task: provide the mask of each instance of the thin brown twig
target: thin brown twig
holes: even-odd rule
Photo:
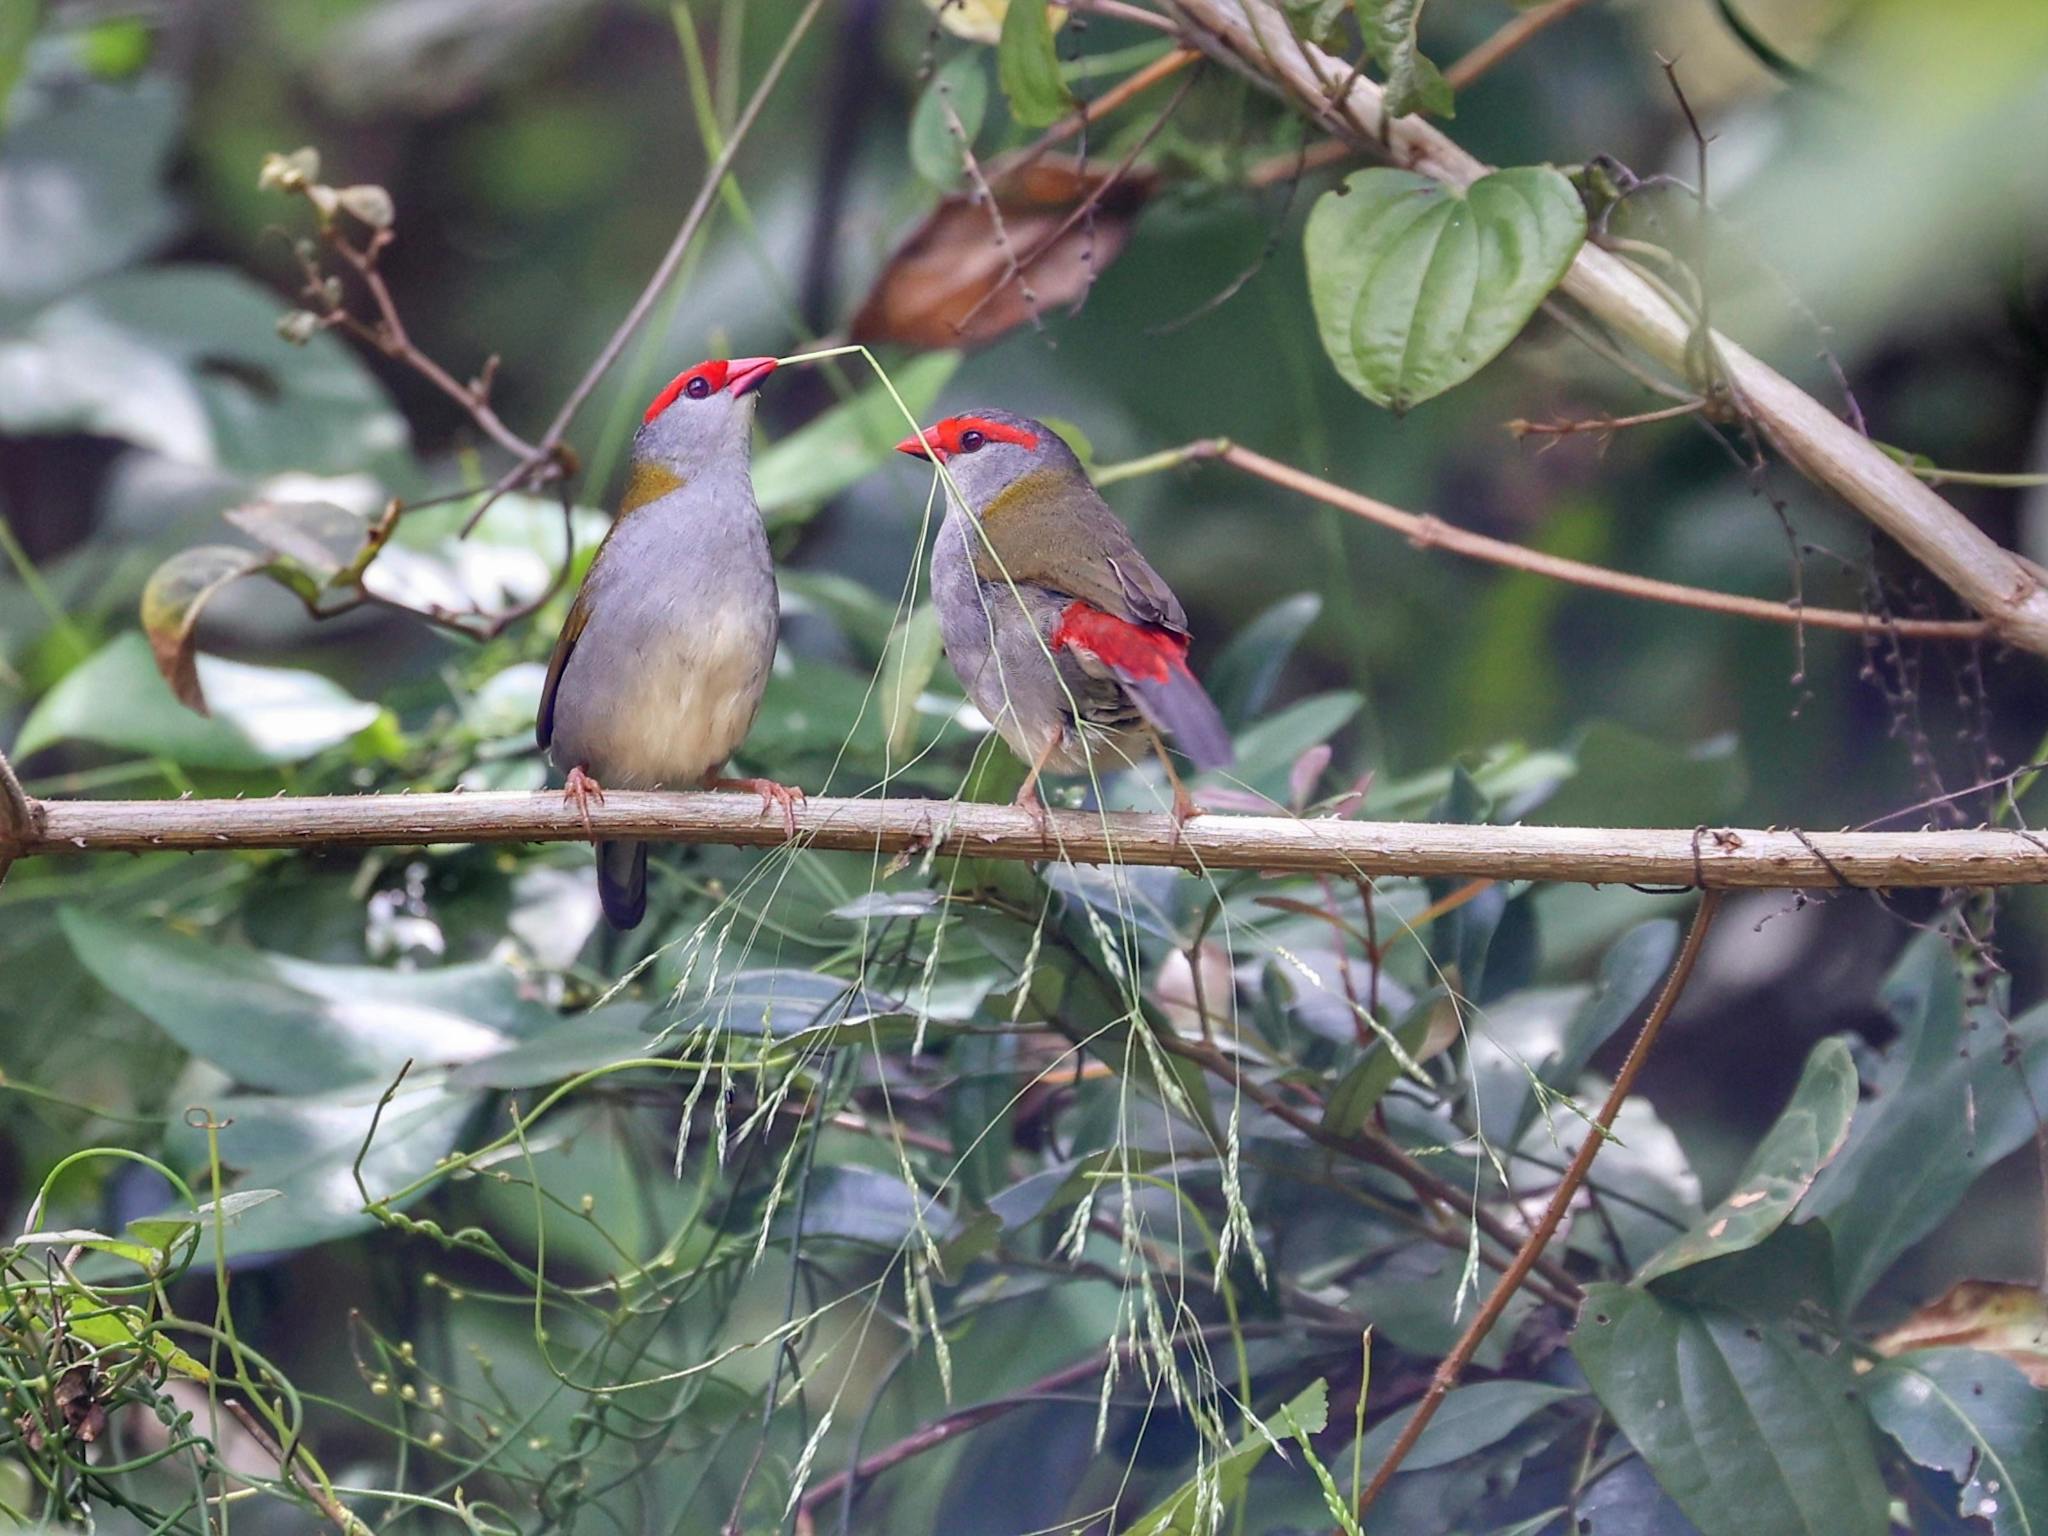
[[[301,1461],[297,1445],[289,1458],[248,1406],[233,1398],[223,1398],[222,1405],[270,1459],[276,1463],[281,1474],[288,1475],[313,1504],[346,1536],[354,1536],[365,1529],[362,1523],[308,1473]]]
[[[1707,408],[1708,402],[1700,397],[1670,406],[1622,416],[1605,413],[1595,417],[1541,422],[1518,418],[1505,422],[1506,431],[1518,439],[1534,436],[1556,439],[1583,434],[1606,436],[1632,427],[1655,424],[1695,414]]]
[[[1680,951],[1656,1001],[1582,1143],[1565,1172],[1537,1224],[1460,1338],[1433,1373],[1430,1386],[1393,1446],[1357,1499],[1356,1511],[1361,1521],[1428,1427],[1433,1416],[1532,1269],[1536,1267],[1581,1186],[1691,974],[1722,900],[1718,892],[1706,891]]]
[[[1432,515],[1409,513],[1232,443],[1222,442],[1187,453],[1188,458],[1214,457],[1243,471],[1398,532],[1419,547],[1439,547],[1473,558],[1625,597],[1781,624],[1856,633],[1891,633],[1910,638],[1980,641],[1992,637],[1992,627],[1984,620],[1917,620],[1822,608],[1729,594],[1621,572],[1539,551],[1459,528]]]
[[[998,179],[1038,160],[1045,152],[1080,133],[1084,128],[1113,112],[1144,91],[1204,58],[1197,49],[1176,48],[1106,89],[1101,94],[1080,104],[1076,111],[1047,128],[1038,139],[995,162],[990,168],[991,177]]]
[[[1548,4],[1540,5],[1519,14],[1454,62],[1444,73],[1445,80],[1454,92],[1460,92],[1544,30],[1584,7],[1590,0],[1549,0]]]

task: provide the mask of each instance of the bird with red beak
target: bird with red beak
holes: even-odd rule
[[[778,586],[749,471],[755,391],[778,366],[773,357],[706,361],[677,376],[650,404],[634,440],[620,509],[569,610],[546,674],[536,729],[539,744],[566,774],[565,796],[590,825],[589,806],[603,801],[604,788],[730,788],[760,794],[764,814],[778,805],[792,834],[800,791],[766,779],[725,779],[718,775],[753,725],[778,641]],[[639,841],[597,842],[598,888],[605,917],[617,929],[633,928],[646,911],[647,846]]]
[[[1093,486],[1071,448],[1041,422],[1000,410],[982,410],[949,417],[896,445],[903,453],[934,459],[948,471],[948,509],[932,556],[932,589],[945,651],[970,700],[1030,769],[1016,803],[1043,814],[1036,787],[1041,774],[1116,770],[1156,750],[1174,790],[1174,814],[1181,820],[1199,812],[1164,748],[1168,739],[1201,770],[1229,764],[1233,750],[1223,720],[1188,666],[1189,628],[1182,606]]]

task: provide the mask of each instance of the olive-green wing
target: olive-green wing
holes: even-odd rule
[[[1046,469],[1022,475],[983,510],[972,558],[978,575],[987,581],[1038,585],[1070,595],[1119,618],[1186,631],[1186,616],[1174,595],[1137,549],[1126,528],[1091,486]]]

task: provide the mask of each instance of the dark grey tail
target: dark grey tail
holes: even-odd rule
[[[1138,702],[1146,718],[1201,770],[1227,766],[1234,756],[1230,735],[1217,709],[1194,676],[1184,666],[1171,665],[1163,682],[1147,678],[1125,679],[1125,685]]]
[[[627,930],[638,925],[645,913],[648,847],[644,842],[604,841],[596,845],[599,895],[606,919],[614,929]]]

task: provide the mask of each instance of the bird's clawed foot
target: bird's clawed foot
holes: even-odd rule
[[[588,773],[582,765],[575,765],[567,773],[563,793],[565,803],[575,808],[587,837],[596,839],[590,813],[590,804],[603,805],[605,797],[602,785]]]
[[[1049,841],[1051,836],[1049,810],[1037,790],[1034,776],[1032,780],[1028,780],[1018,792],[1013,802],[1014,807],[1029,813],[1035,821],[1041,843]]]
[[[796,807],[806,802],[806,794],[801,788],[762,778],[733,778],[711,777],[705,782],[708,789],[755,793],[761,798],[763,815],[779,806],[787,834],[793,838],[797,832]]]

